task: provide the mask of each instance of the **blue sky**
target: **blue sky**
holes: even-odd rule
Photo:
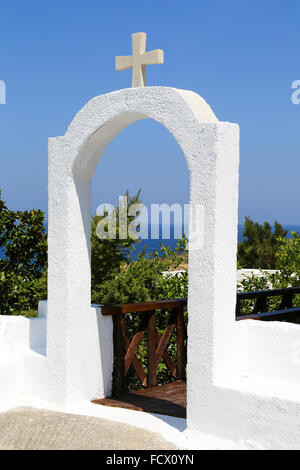
[[[248,215],[258,221],[275,219],[284,224],[300,224],[299,208],[300,142],[300,106],[291,103],[292,82],[300,78],[300,63],[299,56],[300,30],[299,26],[300,4],[299,0],[154,0],[150,1],[53,0],[49,2],[38,0],[2,0],[0,15],[0,79],[7,83],[7,104],[0,106],[0,187],[3,197],[11,209],[40,208],[47,212],[47,139],[52,136],[63,135],[76,112],[92,97],[131,85],[131,71],[116,72],[114,68],[114,56],[131,54],[131,32],[147,32],[147,50],[162,48],[165,52],[165,64],[147,67],[147,84],[194,90],[206,99],[220,120],[239,123],[241,132],[241,145],[239,221]],[[183,155],[172,137],[160,124],[147,120],[135,124],[121,133],[109,146],[100,160],[93,182],[93,209],[102,202],[114,202],[128,188],[132,193],[141,188],[144,203],[187,203],[189,196],[189,175]]]

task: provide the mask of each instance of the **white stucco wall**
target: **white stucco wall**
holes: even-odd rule
[[[0,409],[15,398],[22,394],[51,402],[62,403],[58,396],[59,386],[59,378],[55,375],[55,371],[46,353],[47,301],[39,303],[39,318],[29,318],[18,316],[0,316]],[[95,391],[94,397],[102,397],[110,395],[112,383],[112,373],[113,359],[112,322],[110,318],[102,317],[100,306],[90,306],[89,335],[86,339],[89,348],[93,355],[90,360],[90,368],[87,372],[88,380],[86,384],[87,389],[92,386]],[[74,393],[74,404],[78,401]]]
[[[30,353],[34,354],[38,351],[43,352],[46,338],[46,322],[45,318],[30,319],[20,316],[6,316],[0,315],[0,409],[6,404],[11,402],[18,397],[19,394],[24,392],[24,359],[26,355]]]
[[[211,380],[213,369],[212,365],[213,357],[222,359],[222,367],[215,367],[215,373],[223,371],[225,362],[230,363],[230,349],[225,348],[229,355],[222,353],[227,341],[227,336],[218,337],[218,341],[213,342],[213,332],[215,327],[231,329],[234,321],[235,289],[235,260],[237,232],[237,197],[239,153],[238,148],[239,134],[237,125],[219,122],[207,103],[195,93],[164,87],[148,87],[122,90],[93,98],[75,117],[65,136],[49,139],[49,250],[48,295],[47,357],[52,366],[61,390],[54,400],[66,401],[90,397],[96,393],[97,385],[90,377],[96,377],[96,368],[91,370],[94,356],[89,339],[92,329],[90,310],[90,197],[91,181],[98,161],[109,142],[123,129],[139,119],[152,118],[164,125],[170,132],[183,150],[190,172],[190,201],[192,209],[199,205],[203,208],[204,220],[198,231],[198,238],[204,242],[196,249],[190,242],[189,291],[189,359],[188,372],[190,385],[201,375],[206,380]],[[190,403],[197,398],[193,395],[188,399]],[[218,302],[222,307],[222,316],[218,309]]]
[[[243,357],[242,372],[243,376],[266,380],[273,380],[279,382],[284,382],[288,388],[294,384],[300,385],[300,328],[298,324],[282,322],[261,322],[250,320],[238,322],[236,326],[237,330],[237,334],[243,337],[246,346],[246,352]]]
[[[184,447],[201,448],[284,448],[300,449],[299,424],[300,409],[299,344],[299,325],[274,322],[243,321],[235,323],[237,338],[237,356],[235,360],[236,376],[214,382],[204,395],[205,408],[201,408],[201,401],[195,412],[202,420],[202,426],[196,427],[189,425],[187,436],[182,436]],[[26,403],[20,401],[20,397],[27,396],[29,406],[47,407],[47,401],[50,408],[56,405],[47,394],[47,387],[51,386],[47,361],[43,354],[45,338],[44,319],[29,319],[22,317],[12,317],[0,316],[0,410]],[[108,418],[128,423],[151,430],[157,430],[158,423],[157,419],[142,419],[139,413],[123,410],[118,414],[115,409],[110,416],[109,410],[87,404],[77,405],[75,401],[69,403],[67,407],[57,409]],[[104,376],[107,371],[108,389],[102,388],[103,395],[109,393],[112,366],[109,335],[105,334],[102,342],[104,351],[102,366],[98,361],[98,372],[104,367]],[[167,426],[163,434],[172,441],[172,431]],[[177,445],[180,439],[179,435],[175,433],[174,438]],[[35,332],[34,336],[29,335],[31,330]],[[178,426],[174,419],[174,427]],[[98,350],[100,359],[102,353]],[[202,397],[203,390],[198,396]],[[41,309],[45,310],[45,303]],[[97,314],[97,309],[92,309]]]
[[[6,393],[26,393],[56,405],[69,406],[74,403],[109,394],[111,386],[112,358],[112,319],[102,317],[100,308],[90,306],[90,194],[91,182],[97,162],[108,144],[125,127],[140,119],[148,118],[155,119],[167,128],[183,150],[190,172],[190,202],[192,208],[200,204],[203,209],[204,218],[196,236],[203,241],[199,247],[190,243],[189,268],[189,300],[187,391],[188,395],[187,416],[188,434],[194,443],[201,436],[210,436],[219,447],[223,441],[231,443],[232,447],[300,448],[300,404],[298,364],[298,326],[235,321],[237,219],[239,145],[239,129],[235,124],[219,122],[206,102],[195,93],[163,87],[148,87],[122,90],[94,98],[76,115],[65,136],[49,139],[49,245],[48,304],[40,307],[41,316],[38,320],[0,318],[0,336],[4,360],[0,364],[0,380],[6,380]]]

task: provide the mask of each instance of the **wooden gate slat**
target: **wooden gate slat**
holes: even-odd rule
[[[175,364],[173,360],[169,354],[165,349],[163,353],[163,358],[172,375],[174,379],[177,379],[177,369]],[[157,346],[159,343],[161,338],[157,330],[156,331],[156,335],[155,337]]]
[[[122,315],[115,315],[113,318],[113,322],[114,326],[113,330],[114,342],[114,361],[115,359],[113,378],[113,395],[120,395],[123,391],[124,364],[124,336],[122,330]]]
[[[143,317],[140,323],[139,328],[137,332],[134,336],[127,350],[125,357],[125,364],[124,369],[125,377],[133,360],[136,354],[139,345],[144,335],[147,325],[147,318],[144,314]],[[126,336],[126,331],[125,334]]]
[[[144,387],[147,387],[147,377],[144,369],[141,363],[138,359],[136,355],[135,354],[132,360],[132,364],[141,382]],[[128,337],[126,335],[126,329],[125,318],[126,317],[122,316],[121,326],[122,330],[122,334],[124,342],[124,348],[126,353],[129,348],[130,348],[130,341]],[[124,369],[125,365],[125,362],[123,358],[123,377],[126,376]]]
[[[128,347],[125,357],[125,362],[124,373],[125,377],[133,360],[136,354],[139,345],[144,335],[144,331],[138,331],[134,336],[131,342]]]
[[[143,367],[141,363],[135,355],[132,362],[132,364],[143,386],[146,387],[148,386],[147,380],[147,376]]]
[[[156,320],[155,311],[150,311],[148,315],[148,322],[147,329],[148,327],[147,336],[147,366],[148,370],[147,379],[147,387],[153,387],[157,386],[157,372],[155,363],[156,343],[155,339],[156,325]]]
[[[175,324],[169,324],[165,329],[161,337],[155,353],[155,366],[157,370],[157,368],[162,358],[164,352],[168,344],[174,330],[175,326]]]
[[[185,358],[184,341],[185,334],[184,321],[183,310],[182,306],[181,306],[176,309],[177,311],[176,331],[177,337],[177,379],[182,380],[184,380],[185,376],[185,366],[186,362]]]

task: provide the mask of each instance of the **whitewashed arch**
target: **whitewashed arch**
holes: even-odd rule
[[[233,351],[233,330],[235,314],[237,217],[239,145],[238,125],[219,122],[209,106],[200,96],[192,92],[165,87],[147,87],[121,90],[94,98],[75,116],[65,136],[49,139],[49,263],[48,286],[47,359],[52,371],[52,393],[57,401],[67,402],[90,398],[109,393],[110,387],[112,360],[112,327],[110,318],[103,319],[90,305],[90,223],[91,211],[90,194],[92,178],[98,161],[106,147],[117,134],[130,124],[140,119],[151,118],[165,126],[177,141],[184,153],[190,173],[190,207],[201,204],[204,209],[204,223],[198,233],[203,241],[200,249],[190,251],[189,266],[188,419],[191,423],[197,419],[195,412],[199,406],[202,393],[212,387],[216,376],[220,377],[228,372]]]

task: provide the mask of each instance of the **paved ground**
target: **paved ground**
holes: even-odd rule
[[[123,424],[116,423],[98,418],[61,413],[47,410],[39,410],[31,408],[17,408],[0,414],[0,450],[43,450],[78,449],[83,450],[87,449],[104,450],[174,450],[177,448],[156,434]]]

